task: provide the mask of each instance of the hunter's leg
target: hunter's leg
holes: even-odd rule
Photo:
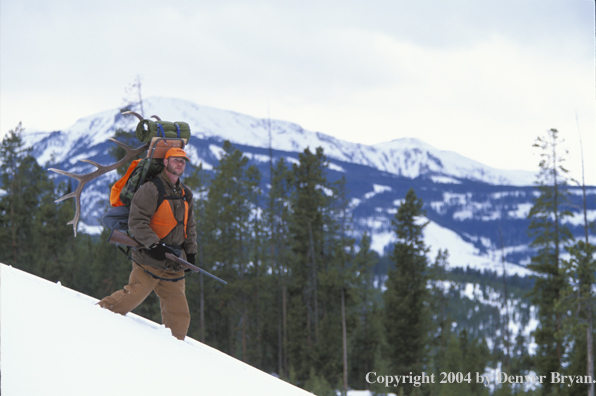
[[[112,311],[124,315],[131,311],[143,302],[154,289],[158,281],[145,272],[139,265],[133,263],[133,269],[129,278],[129,284],[125,286],[122,290],[117,291],[101,300],[98,304],[99,305]]]
[[[162,322],[166,327],[171,329],[173,335],[177,338],[183,340],[187,333],[190,323],[190,316],[189,309],[185,293],[185,280],[183,279],[175,282],[169,281],[160,281],[154,290],[160,299]],[[185,272],[179,272],[176,277],[183,276]]]

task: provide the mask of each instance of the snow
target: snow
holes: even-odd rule
[[[82,233],[86,233],[92,235],[97,235],[101,234],[103,230],[103,226],[101,225],[94,226],[90,225],[88,225],[82,221],[79,220],[78,227],[78,231],[76,232]]]
[[[450,289],[459,290],[460,298],[466,298],[479,304],[495,307],[499,310],[501,316],[509,315],[508,325],[508,329],[511,339],[515,339],[520,334],[529,339],[528,352],[534,356],[537,346],[532,334],[538,326],[537,312],[534,306],[529,306],[529,319],[527,323],[523,325],[520,314],[516,314],[522,306],[527,307],[521,298],[507,298],[507,306],[503,306],[503,298],[501,292],[489,286],[484,286],[474,283],[468,283],[458,284],[452,281],[434,281],[434,285],[440,287],[444,292],[448,292]],[[493,348],[495,340],[489,337],[485,339],[489,345],[489,349]],[[502,334],[502,329],[498,329],[495,334],[497,337]],[[479,305],[475,305],[474,312],[479,311]],[[470,312],[468,318],[472,317]]]
[[[501,274],[503,270],[503,265],[500,258],[489,255],[481,255],[479,251],[470,243],[465,241],[456,233],[431,221],[424,229],[424,238],[426,245],[431,248],[428,256],[432,261],[436,256],[439,249],[448,249],[449,255],[448,261],[450,268],[459,267],[465,268],[466,267],[482,271],[487,270]],[[531,271],[521,266],[506,262],[505,267],[508,275],[530,276],[533,273]]]
[[[309,395],[309,393],[190,338],[180,341],[172,336],[169,329],[133,314],[122,316],[98,307],[95,299],[0,263],[2,314],[1,338],[2,342],[2,394],[6,396],[29,395],[147,395],[259,395]]]
[[[584,224],[584,216],[583,211],[581,212],[574,212],[572,216],[564,218],[563,223],[566,224],[570,224],[576,226],[583,226]],[[596,219],[596,210],[587,210],[587,214],[586,212],[588,222],[594,222]]]
[[[532,203],[521,203],[523,204],[518,204],[516,210],[509,211],[508,214],[510,217],[523,219],[527,218],[528,215],[533,205]]]
[[[344,141],[322,133],[308,131],[296,124],[287,121],[260,119],[229,111],[200,106],[188,101],[173,98],[151,97],[143,102],[145,115],[156,114],[165,120],[185,120],[190,126],[192,135],[220,140],[228,140],[233,143],[261,147],[269,147],[269,131],[271,131],[271,146],[276,150],[300,152],[308,147],[312,151],[321,146],[328,158],[346,162],[369,166],[394,174],[414,178],[432,171],[434,180],[443,183],[459,183],[460,178],[496,184],[524,186],[533,184],[535,177],[534,172],[495,169],[464,157],[454,152],[439,150],[417,139],[405,138],[374,145],[366,145]],[[118,107],[79,120],[72,126],[59,132],[39,157],[39,162],[45,164],[54,156],[54,162],[62,162],[76,144],[86,144],[90,147],[103,142],[118,129],[134,130],[138,121],[133,115],[120,115]],[[24,131],[25,145],[32,146],[50,135],[50,133]],[[340,166],[332,170],[344,171]]]
[[[471,243],[466,241],[453,231],[423,217],[422,221],[428,221],[428,225],[423,229],[424,240],[426,245],[430,250],[427,256],[430,261],[434,261],[439,249],[447,249],[449,254],[448,263],[450,268],[469,268],[482,271],[487,270],[502,274],[503,270],[503,266],[500,256],[498,258],[493,254],[481,254],[477,248]],[[391,229],[389,222],[386,218],[380,216],[367,218],[361,225],[368,229],[371,236],[371,249],[382,254],[389,245],[395,242],[395,233]],[[533,272],[519,265],[507,262],[506,261],[505,266],[508,275],[530,276]],[[486,245],[487,241],[483,240],[482,242]]]
[[[265,163],[270,162],[270,158],[268,155],[258,154],[247,153],[243,153],[243,155],[251,160],[253,160],[257,162],[260,162]]]
[[[461,184],[461,181],[458,180],[447,176],[430,176],[431,180],[435,183],[450,184]]]
[[[373,185],[373,191],[371,192],[365,193],[364,197],[365,199],[369,199],[376,195],[385,192],[393,191],[391,190],[393,189],[389,186],[374,184]]]
[[[210,150],[213,154],[218,160],[221,160],[225,154],[225,150],[222,148],[218,146],[212,144],[208,146]]]
[[[346,173],[346,170],[342,167],[336,164],[329,162],[328,167],[329,170],[331,170],[339,172]]]
[[[384,249],[391,243],[395,243],[395,236],[393,231],[386,232],[377,232],[370,234],[371,238],[371,249],[382,255],[384,254]]]

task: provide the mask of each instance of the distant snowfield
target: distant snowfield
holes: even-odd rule
[[[164,327],[133,314],[122,316],[96,306],[98,300],[0,263],[1,297],[1,356],[2,394],[6,396],[53,395],[102,395],[177,395],[256,395],[309,395],[310,393],[239,361],[221,352],[192,339],[179,341]]]
[[[503,266],[500,257],[495,257],[491,255],[481,255],[479,251],[470,243],[465,241],[456,233],[448,228],[442,227],[434,222],[430,221],[423,231],[425,245],[430,248],[428,256],[429,260],[434,261],[439,249],[448,249],[449,256],[448,258],[449,268],[469,268],[482,271],[487,270],[493,271],[499,274],[503,274]],[[372,229],[371,248],[382,255],[387,245],[395,242],[395,234],[393,230],[382,231],[375,230],[375,228],[389,228],[389,225],[377,220],[370,219],[369,225]],[[505,267],[507,275],[529,276],[533,272],[519,265],[506,262]]]

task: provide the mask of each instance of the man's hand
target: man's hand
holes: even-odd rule
[[[149,255],[156,260],[162,261],[166,259],[165,254],[168,253],[175,253],[170,248],[161,243],[155,243],[149,247],[148,252]]]
[[[186,261],[194,265],[196,265],[196,261],[195,263],[196,258],[196,254],[188,254],[186,255],[187,259]]]

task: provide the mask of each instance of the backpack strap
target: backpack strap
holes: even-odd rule
[[[157,204],[156,206],[156,210],[160,207],[164,200],[166,196],[165,186],[159,177],[155,177],[149,180],[149,181],[153,183],[157,189],[158,193]]]
[[[165,186],[162,180],[158,177],[155,177],[147,181],[152,182],[156,187],[158,191],[158,197],[157,201],[156,212],[162,204],[163,204],[164,200],[183,200],[188,204],[192,199],[192,191],[186,186],[180,182],[183,192],[183,196],[168,196],[166,193]],[[188,217],[187,219],[177,220],[178,225],[184,225],[188,221]],[[187,211],[187,216],[190,216],[190,211]],[[186,228],[184,231],[186,236]]]
[[[165,132],[163,127],[160,123],[156,123],[158,130],[158,135],[156,136],[165,138]]]
[[[184,192],[182,196],[169,196],[166,194],[165,187],[162,180],[158,177],[155,177],[147,181],[152,182],[156,187],[158,191],[158,199],[156,209],[160,207],[164,200],[175,200],[180,199],[189,202],[189,198],[192,198],[192,194],[191,190],[180,182],[180,184]]]

